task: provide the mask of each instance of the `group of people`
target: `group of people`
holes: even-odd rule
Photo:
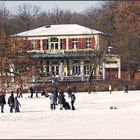
[[[63,108],[67,110],[68,109],[76,110],[75,109],[74,103],[76,99],[75,95],[76,91],[76,87],[71,88],[69,85],[67,89],[68,97],[69,99],[70,97],[71,102],[70,100],[71,106],[70,105],[66,100],[64,92],[62,89],[58,90],[60,89],[56,88],[52,91],[51,92],[49,91],[50,92],[43,90],[41,91],[41,95],[45,95],[45,97],[50,97],[50,106],[51,110],[55,110],[57,105],[60,105],[60,110],[64,109]],[[38,97],[38,92],[36,88],[32,86],[29,88],[30,92],[30,96],[28,97],[33,98],[33,94],[36,93],[36,97]]]
[[[20,110],[19,106],[21,106],[20,102],[18,101],[17,97],[18,96],[14,97],[14,93],[12,90],[11,94],[8,99],[8,104],[10,108],[10,113],[13,113],[13,109],[15,109],[15,113],[18,112],[20,112]],[[0,92],[0,99],[1,113],[4,113],[4,106],[6,103],[6,101],[5,96],[6,96],[4,92]]]
[[[60,109],[61,111],[64,107],[65,110],[70,109],[75,110],[75,108],[74,104],[76,99],[75,92],[74,93],[70,87],[68,87],[68,92],[67,90],[68,96],[69,99],[70,97],[71,107],[69,104],[66,100],[64,92],[62,89],[58,90],[57,88],[53,91],[51,92],[50,97],[50,106],[51,110],[55,110],[56,109],[56,105],[58,105],[59,103]]]
[[[30,96],[28,97],[33,98],[34,92],[37,98],[39,97],[38,94],[40,92],[41,92],[41,96],[45,95],[45,97],[49,97],[49,96],[48,92],[43,89],[44,90],[40,91],[36,88],[32,86],[31,85],[29,89],[30,91]]]
[[[128,93],[128,84],[126,82],[125,86],[124,93]],[[108,89],[111,95],[112,91],[112,86],[110,82],[108,88]]]

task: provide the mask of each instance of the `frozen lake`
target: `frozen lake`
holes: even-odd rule
[[[25,97],[19,99],[21,104],[20,113],[9,113],[9,108],[8,104],[5,105],[4,112],[6,113],[0,113],[0,138],[3,139],[53,139],[57,138],[64,139],[104,139],[140,139],[140,91],[129,91],[129,94],[126,94],[122,91],[113,91],[111,95],[109,92],[100,92],[88,94],[89,93],[76,93],[76,100],[75,105],[76,109],[75,111],[69,110],[60,110],[58,105],[56,110],[50,110],[50,99],[40,95],[38,99],[34,94],[34,98],[28,98],[29,94],[23,95]],[[110,109],[110,106],[114,106],[118,109]],[[65,93],[67,101],[69,102],[69,100],[66,93]],[[6,95],[6,101],[9,96],[10,95]]]

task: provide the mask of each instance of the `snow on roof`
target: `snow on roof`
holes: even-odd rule
[[[92,34],[101,34],[108,35],[105,33],[101,32],[97,30],[92,29],[76,24],[62,24],[58,25],[48,25],[41,27],[31,30],[19,33],[14,35],[15,36],[55,36],[70,35],[77,35]]]

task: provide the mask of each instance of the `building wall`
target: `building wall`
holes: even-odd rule
[[[125,80],[129,80],[129,77],[127,71],[128,70],[124,71],[126,70],[122,70],[121,74],[122,72],[121,77],[121,79]],[[138,71],[135,73],[134,80],[136,81],[140,80],[140,71]]]
[[[140,80],[140,71],[138,71],[135,75],[135,80]]]
[[[71,50],[72,48],[72,39],[77,38],[78,42],[78,48],[76,49],[88,49],[86,48],[85,47],[85,39],[88,38],[92,38],[92,47],[91,47],[92,49],[99,48],[99,35],[79,35],[75,36],[58,36],[52,38],[54,38],[58,38],[59,42],[61,38],[63,41],[63,49],[66,50]],[[45,47],[45,40],[48,39],[49,39],[53,37],[28,37],[28,38],[26,37],[24,45],[26,48],[30,50],[34,48],[32,47],[34,43],[33,42],[33,41],[37,42],[35,43],[37,47],[36,50],[42,50],[40,49],[46,50]],[[51,47],[49,46],[48,46],[49,48]]]
[[[107,36],[99,35],[74,35],[72,36],[58,36],[52,37],[48,36],[40,37],[26,37],[25,43],[24,45],[30,50],[34,48],[32,46],[31,48],[31,43],[32,40],[36,40],[36,50],[39,51],[46,51],[48,53],[55,53],[53,54],[60,52],[64,53],[66,51],[80,50],[87,51],[88,49],[90,50],[99,49],[103,49],[107,50],[108,44],[108,40]],[[47,49],[45,46],[46,40],[52,38],[57,38],[59,41],[58,49],[59,47],[60,49],[60,39],[62,39],[63,45],[63,49],[61,49],[51,50],[50,42]],[[73,75],[72,71],[73,59],[71,58],[69,59],[63,59],[64,63],[64,76],[66,76]],[[85,42],[86,38],[91,38],[91,48],[85,48]],[[77,39],[78,47],[77,49],[73,49],[72,46],[72,39]],[[98,66],[97,70],[97,74],[98,74],[102,71],[101,70]],[[78,58],[80,63],[81,59]],[[86,59],[88,58],[84,58],[84,60]],[[30,42],[28,42],[29,40]],[[85,62],[84,64],[86,64]]]

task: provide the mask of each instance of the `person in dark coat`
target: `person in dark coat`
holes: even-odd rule
[[[58,91],[57,87],[54,91],[54,93],[55,105],[58,105],[57,101],[58,99]]]
[[[67,92],[68,94],[68,98],[70,98],[72,93],[72,91],[71,87],[68,87]]]
[[[66,110],[70,110],[71,108],[68,102],[65,102],[63,105],[64,109]]]
[[[128,84],[126,84],[125,87],[125,92],[123,93],[128,93]]]
[[[71,96],[71,102],[72,110],[75,110],[74,103],[76,99],[76,97],[74,93],[72,93]]]
[[[10,113],[13,113],[14,105],[14,94],[12,90],[11,94],[8,99],[8,103],[10,107]]]
[[[34,90],[32,86],[30,87],[30,91],[31,95],[30,98],[34,98],[33,97]]]
[[[59,93],[58,100],[58,104],[60,104],[60,110],[64,109],[63,108],[64,102],[65,104],[65,96],[63,90],[61,89]]]
[[[2,91],[0,94],[0,103],[1,109],[1,113],[4,113],[4,105],[6,104],[5,95]]]
[[[20,112],[19,106],[21,106],[20,102],[18,101],[17,97],[15,97],[14,102],[15,113],[18,112]]]

